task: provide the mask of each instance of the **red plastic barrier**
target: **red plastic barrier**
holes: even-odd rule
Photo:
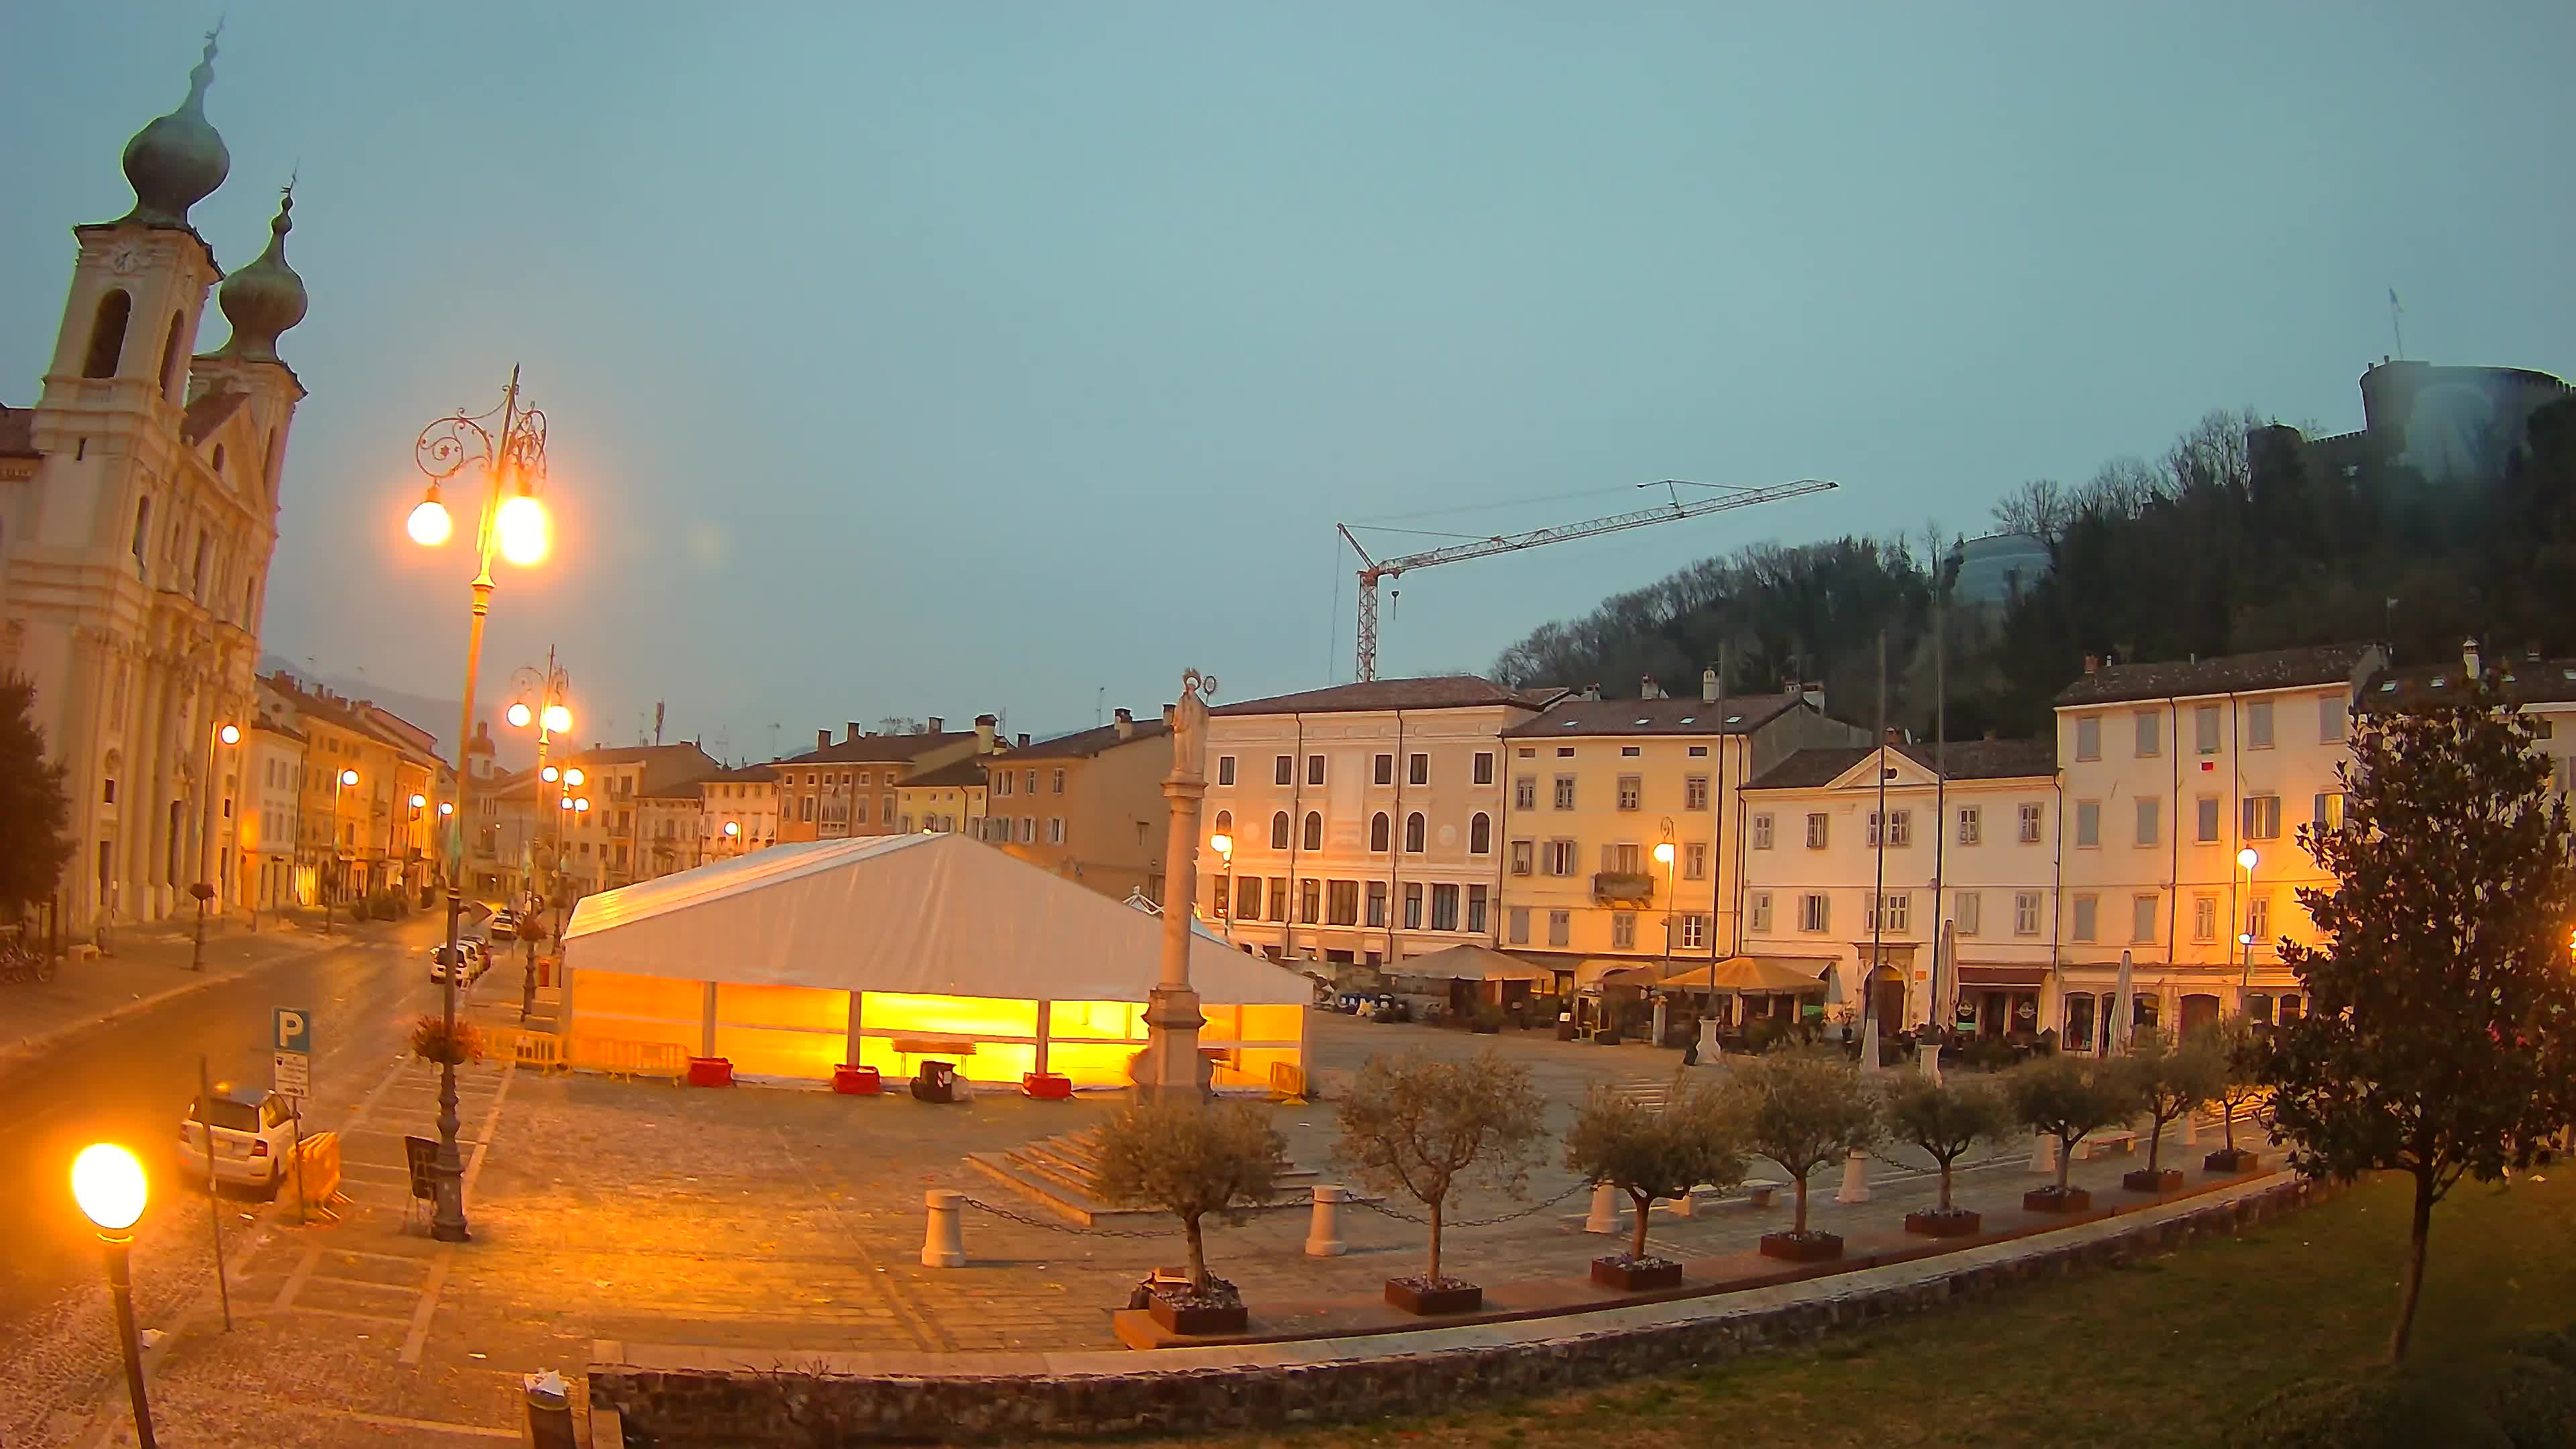
[[[689,1061],[688,1072],[688,1085],[702,1087],[723,1087],[733,1085],[733,1066],[728,1058],[691,1057]]]
[[[1023,1075],[1022,1090],[1028,1097],[1045,1100],[1068,1100],[1072,1094],[1072,1084],[1067,1076],[1049,1073],[1029,1073]]]
[[[871,1096],[880,1095],[882,1088],[880,1069],[873,1066],[841,1064],[834,1068],[833,1089],[838,1094]]]

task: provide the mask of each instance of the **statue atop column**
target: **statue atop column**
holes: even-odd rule
[[[1208,1094],[1210,1069],[1198,1050],[1198,1030],[1204,1023],[1198,996],[1189,983],[1188,964],[1196,899],[1196,859],[1201,796],[1205,793],[1206,699],[1216,691],[1217,679],[1193,669],[1184,672],[1180,699],[1166,711],[1173,742],[1173,766],[1162,787],[1169,803],[1170,824],[1165,855],[1160,973],[1144,1017],[1149,1029],[1148,1044],[1135,1060],[1133,1076],[1140,1095],[1197,1099]]]

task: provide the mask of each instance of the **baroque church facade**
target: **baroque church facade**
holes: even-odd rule
[[[277,532],[280,481],[295,409],[306,393],[276,344],[306,314],[306,291],[284,256],[293,194],[282,199],[265,252],[228,276],[187,214],[226,179],[231,158],[203,109],[217,47],[210,35],[184,102],[134,135],[122,155],[136,203],[121,219],[73,227],[77,253],[58,337],[34,407],[0,409],[0,668],[33,679],[36,719],[51,758],[63,764],[75,853],[60,878],[62,922],[76,932],[193,912],[191,886],[203,881],[233,899],[238,801],[246,796],[260,618]],[[210,294],[231,328],[221,348],[196,351]]]

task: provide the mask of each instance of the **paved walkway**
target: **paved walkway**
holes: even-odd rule
[[[167,998],[238,977],[292,952],[322,949],[330,944],[317,932],[263,917],[255,933],[239,917],[220,924],[210,920],[205,940],[203,972],[190,970],[195,947],[187,926],[120,927],[110,935],[111,954],[61,960],[54,981],[0,983],[0,1073],[16,1067],[67,1035]]]

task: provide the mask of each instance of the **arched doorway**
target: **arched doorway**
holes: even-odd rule
[[[2185,1037],[2196,1031],[2217,1026],[2220,1016],[2220,1000],[2215,994],[2186,994],[2180,1000],[2180,1031]]]

